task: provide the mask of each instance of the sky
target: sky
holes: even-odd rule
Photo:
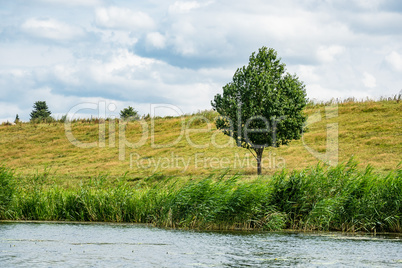
[[[13,121],[18,113],[20,120],[27,121],[35,101],[46,101],[53,116],[57,118],[74,110],[77,117],[92,114],[118,117],[119,110],[132,105],[141,114],[147,114],[157,107],[168,106],[153,114],[190,113],[211,108],[211,101],[215,95],[222,92],[222,87],[230,82],[237,68],[247,65],[249,56],[263,46],[275,49],[289,73],[297,75],[305,84],[308,98],[312,100],[329,100],[333,98],[374,98],[397,95],[402,89],[402,0],[283,0],[279,1],[255,0],[241,1],[235,0],[177,1],[155,0],[144,1],[92,0],[0,0],[0,122]]]

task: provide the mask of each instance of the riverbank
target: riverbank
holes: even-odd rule
[[[303,233],[314,236],[340,236],[358,240],[363,240],[366,238],[385,237],[402,241],[401,233],[395,232],[370,232],[358,231],[350,232],[332,231],[318,230],[296,229],[288,229],[272,230],[268,231],[259,229],[241,229],[215,230],[194,229],[184,228],[179,228],[159,227],[149,223],[118,222],[83,221],[70,221],[60,220],[56,221],[42,220],[0,220],[0,224],[35,224],[76,225],[83,226],[92,225],[124,227],[156,228],[166,230],[171,230],[201,232],[209,233],[207,232],[235,234],[271,233],[286,234],[298,234]]]
[[[283,171],[271,176],[264,176],[251,180],[242,180],[242,175],[211,175],[205,178],[184,180],[158,174],[130,183],[124,177],[118,178],[113,187],[107,183],[108,179],[104,176],[96,177],[83,181],[79,187],[65,188],[55,185],[47,185],[42,182],[51,180],[49,173],[38,174],[21,183],[13,172],[4,167],[0,171],[3,192],[0,203],[0,219],[14,220],[80,221],[147,223],[162,227],[210,230],[280,230],[287,229],[355,232],[402,232],[402,170],[400,166],[387,174],[377,173],[369,165],[364,170],[357,168],[357,163],[352,159],[346,163],[333,167],[326,167],[319,165],[302,170],[289,172]]]

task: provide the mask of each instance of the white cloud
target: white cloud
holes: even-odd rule
[[[151,46],[157,49],[161,49],[165,48],[166,44],[166,37],[158,32],[150,32],[152,33],[148,33],[146,37],[146,43]]]
[[[366,72],[364,72],[363,75],[362,81],[365,87],[370,88],[375,88],[376,86],[376,78],[372,75]]]
[[[320,61],[328,63],[333,61],[342,54],[345,50],[346,49],[342,46],[337,45],[333,45],[331,46],[322,46],[318,48],[317,52],[317,56]]]
[[[69,1],[63,0],[41,0],[39,1],[44,2],[50,4],[64,5],[71,6],[95,6],[101,4],[101,0],[67,0]]]
[[[363,33],[372,36],[374,33],[379,36],[384,35],[400,35],[400,27],[398,26],[402,24],[402,14],[397,12],[390,12],[380,11],[382,12],[374,11],[364,12],[357,13],[352,16],[345,18],[345,20],[349,25],[351,29],[357,33]]]
[[[23,31],[31,35],[44,38],[55,40],[70,40],[79,37],[84,36],[84,31],[77,27],[74,27],[63,22],[53,19],[47,18],[49,19],[30,18],[23,23],[21,27]]]
[[[308,82],[318,82],[320,77],[316,74],[316,68],[315,66],[303,65],[299,65],[297,69],[297,74],[301,80],[307,83]]]
[[[390,54],[385,57],[385,60],[397,71],[401,72],[402,70],[402,55],[395,51],[392,51]]]
[[[151,29],[155,27],[155,23],[153,19],[147,14],[143,12],[139,11],[133,11],[127,8],[111,7],[106,8],[97,8],[95,12],[96,17],[95,19],[96,25],[107,28],[120,29],[132,30],[133,31],[140,30],[144,30]]]
[[[349,97],[354,97],[357,99],[364,99],[368,97],[371,98],[373,97],[365,91],[364,92],[359,90],[352,90],[344,91],[341,89],[333,87],[332,88],[328,87],[324,87],[319,84],[308,84],[306,87],[306,91],[309,99],[311,100],[320,101],[328,101],[332,99],[345,99]]]
[[[132,68],[145,69],[146,69],[151,65],[157,62],[156,60],[148,58],[141,57],[130,52],[126,49],[119,49],[119,50],[115,52],[115,54],[109,62],[105,63],[104,62],[102,66],[107,72],[111,73],[115,71],[122,70],[128,67]]]
[[[186,13],[190,11],[198,8],[202,6],[199,2],[195,1],[176,1],[175,3],[169,6],[169,13]]]
[[[131,33],[125,30],[107,29],[98,30],[104,44],[116,44],[120,47],[123,47],[132,46],[136,44],[138,40],[138,38],[136,37]]]
[[[59,64],[60,65],[56,65],[53,69],[54,75],[61,81],[66,84],[70,84],[79,85],[80,82],[78,78],[78,70],[75,68],[71,66]]]
[[[334,90],[332,89],[326,88],[322,86],[319,84],[308,84],[306,87],[306,91],[308,95],[309,99],[318,100],[322,100],[327,101],[333,99],[331,98],[336,98],[341,97],[341,93],[340,95],[339,92],[334,92]]]
[[[178,54],[185,55],[194,55],[197,51],[197,45],[196,43],[199,38],[202,38],[199,33],[199,29],[196,28],[191,22],[187,21],[179,21],[181,22],[174,23],[171,27],[170,31],[171,41],[173,43],[175,50]]]
[[[375,96],[390,95],[400,90],[402,82],[402,37],[401,33],[402,11],[386,9],[392,5],[374,0],[332,1],[305,0],[296,2],[288,0],[276,2],[260,0],[240,1],[176,0],[171,2],[158,0],[147,1],[61,0],[36,0],[32,1],[10,1],[9,8],[0,9],[0,100],[15,107],[9,115],[4,109],[0,109],[0,118],[14,117],[16,112],[29,116],[33,102],[40,98],[48,99],[55,113],[63,114],[67,110],[64,100],[72,106],[85,98],[104,99],[133,105],[140,110],[149,103],[170,102],[189,112],[210,107],[210,101],[215,93],[222,92],[222,86],[230,81],[236,69],[246,64],[251,53],[263,46],[275,48],[291,73],[295,72],[306,85],[308,97],[321,99]],[[52,41],[74,40],[67,44]],[[26,38],[27,35],[42,38]],[[53,19],[44,19],[50,14]]]
[[[383,0],[355,0],[354,2],[360,7],[365,9],[374,10],[372,9],[377,9],[380,4],[384,2]]]
[[[2,112],[0,115],[0,123],[3,122],[12,122],[14,121],[17,114],[19,114],[19,118],[21,119],[21,109],[19,109],[16,105],[11,103],[5,102],[0,101],[0,107],[2,108]]]
[[[48,48],[50,46],[33,44],[28,47],[24,43],[14,44],[2,43],[4,44],[0,44],[0,68],[10,69],[10,67],[17,67],[17,66],[25,68],[27,70],[36,66],[52,65],[57,63],[69,61],[74,59],[72,52],[69,48],[61,47],[56,47]]]

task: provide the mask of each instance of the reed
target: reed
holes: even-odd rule
[[[183,180],[158,174],[142,179],[133,184],[128,184],[123,175],[112,187],[107,183],[108,177],[104,175],[96,177],[76,188],[62,188],[58,186],[44,186],[43,181],[50,179],[48,173],[34,175],[23,183],[0,184],[2,196],[13,193],[6,203],[2,201],[2,218],[15,220],[86,221],[149,223],[162,227],[205,229],[244,229],[279,230],[287,228],[303,230],[325,230],[377,232],[402,232],[402,170],[400,166],[387,174],[376,173],[370,165],[363,170],[357,168],[358,163],[353,159],[334,167],[327,167],[321,164],[299,171],[288,172],[284,170],[269,177],[260,177],[253,181],[243,181],[241,175],[210,175],[203,179]],[[0,171],[1,181],[13,181],[16,177],[14,173],[3,166]]]
[[[3,165],[0,165],[0,219],[8,217],[6,215],[8,211],[7,209],[12,199],[15,187],[13,177],[14,179],[14,171],[10,169],[9,169]]]

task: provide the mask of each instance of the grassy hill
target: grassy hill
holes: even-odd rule
[[[288,146],[267,149],[264,154],[263,174],[275,174],[271,176],[256,176],[255,160],[247,150],[235,146],[230,139],[215,129],[213,122],[216,115],[212,110],[179,118],[158,118],[125,124],[109,120],[79,120],[65,124],[58,122],[43,124],[26,123],[0,126],[0,220],[100,221],[149,223],[159,226],[176,228],[281,230],[287,228],[303,230],[325,230],[379,232],[402,232],[402,169],[397,167],[402,158],[402,104],[393,100],[383,101],[347,102],[336,105],[310,105],[305,109],[310,121],[303,141],[294,141]],[[342,164],[326,167],[324,162],[329,160],[336,164],[336,156]],[[290,172],[280,172],[284,167]]]
[[[217,114],[211,111],[206,111],[180,118],[157,118],[140,122],[130,122],[126,126],[120,122],[96,120],[77,120],[71,123],[71,132],[61,122],[35,124],[27,123],[0,126],[0,162],[24,175],[51,170],[56,176],[80,179],[106,173],[112,176],[120,176],[126,173],[128,178],[139,178],[159,172],[166,175],[195,176],[224,171],[254,176],[256,172],[256,161],[247,149],[236,147],[232,140],[216,130],[213,120]],[[337,149],[339,162],[346,161],[353,155],[362,167],[371,164],[377,172],[384,173],[395,168],[402,159],[402,103],[392,100],[357,102],[352,101],[329,106],[322,104],[309,105],[305,111],[311,121],[303,141],[293,141],[287,146],[276,148],[268,148],[264,151],[263,174],[272,174],[285,167],[289,170],[300,170],[318,163],[327,150],[327,128],[332,126],[332,133],[337,133],[338,142],[331,140]],[[81,147],[74,144],[74,140],[81,142]]]

